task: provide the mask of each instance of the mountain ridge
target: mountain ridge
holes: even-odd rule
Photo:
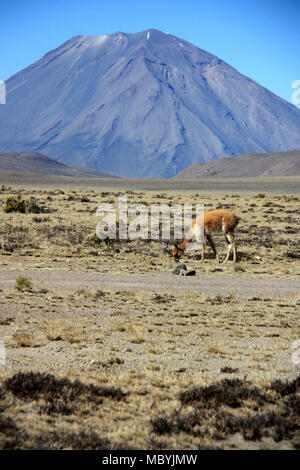
[[[83,167],[72,165],[67,165],[59,162],[49,157],[37,152],[18,152],[14,153],[0,153],[0,170],[16,171],[19,172],[36,174],[81,177],[110,178],[119,178],[118,176]]]
[[[183,170],[173,177],[178,179],[219,178],[234,178],[255,177],[278,176],[291,176],[300,175],[300,150],[291,150],[293,151],[274,152],[259,154],[244,154],[232,157],[226,157],[206,163],[195,164]]]
[[[127,177],[171,177],[192,164],[248,152],[253,153],[300,148],[300,110],[236,70],[224,61],[186,41],[155,29],[132,34],[119,32],[103,36],[75,36],[46,54],[41,59],[13,76],[6,83],[8,103],[0,108],[0,152],[33,151],[44,153],[61,162],[85,166]]]

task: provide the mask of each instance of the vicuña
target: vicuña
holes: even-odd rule
[[[239,220],[236,214],[226,210],[212,210],[204,213],[195,218],[184,241],[179,246],[176,242],[172,254],[177,262],[180,258],[185,250],[187,245],[196,237],[196,240],[200,238],[200,234],[203,233],[202,251],[201,262],[203,262],[204,258],[207,240],[211,247],[218,262],[219,258],[211,233],[222,229],[227,243],[227,254],[225,260],[222,262],[226,263],[229,257],[231,251],[233,251],[233,262],[236,262],[236,243],[234,237],[234,232]]]

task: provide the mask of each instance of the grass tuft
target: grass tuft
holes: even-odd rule
[[[33,290],[33,284],[31,279],[25,276],[21,276],[21,274],[16,280],[15,287],[18,291],[25,292],[32,292]]]

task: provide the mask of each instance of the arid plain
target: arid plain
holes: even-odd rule
[[[300,177],[223,180],[103,180],[91,178],[83,180],[62,177],[20,176],[15,173],[2,171],[1,176],[0,209],[1,253],[0,290],[0,338],[7,354],[0,365],[0,449],[299,449],[300,363],[297,342],[300,338],[300,263],[299,238],[300,216]],[[125,240],[99,241],[95,235],[97,222],[96,209],[102,202],[118,206],[119,196],[127,196],[128,205],[141,202],[148,207],[152,204],[195,203],[204,204],[206,210],[221,208],[235,212],[241,219],[236,231],[238,263],[217,264],[208,247],[205,263],[199,264],[200,253],[186,252],[181,261],[197,273],[193,278],[171,274],[175,264],[170,255],[172,240]],[[4,212],[7,198],[18,198],[36,208],[26,213]],[[223,260],[227,247],[222,233],[213,237]]]

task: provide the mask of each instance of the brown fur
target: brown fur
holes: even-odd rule
[[[236,244],[234,238],[234,231],[239,221],[238,217],[232,212],[225,210],[216,210],[212,211],[209,211],[199,216],[194,220],[186,238],[180,245],[175,244],[172,254],[177,262],[179,260],[186,248],[187,244],[191,242],[194,237],[197,230],[203,230],[203,238],[201,262],[203,263],[207,240],[208,240],[217,260],[219,261],[218,253],[211,235],[211,232],[223,230],[228,246],[227,254],[224,263],[226,263],[229,257],[231,250],[233,250],[233,262],[236,262]]]

